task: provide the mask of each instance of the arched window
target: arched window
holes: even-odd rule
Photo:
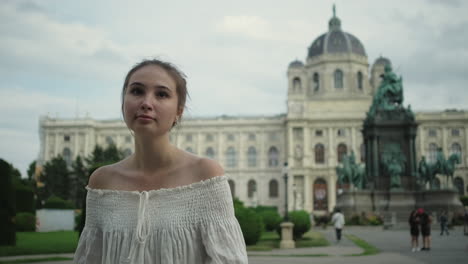
[[[338,89],[344,88],[343,87],[343,72],[341,70],[337,69],[334,73],[334,87]]]
[[[321,178],[318,178],[314,183],[313,188],[314,210],[328,210],[328,205],[327,184],[325,180]]]
[[[132,154],[132,150],[128,148],[123,151],[124,157],[127,157],[131,155]]]
[[[231,193],[233,198],[235,197],[235,184],[233,180],[229,179],[228,181]]]
[[[211,159],[214,159],[215,157],[215,153],[212,147],[208,147],[205,152],[205,156]]]
[[[338,156],[337,157],[339,163],[342,162],[344,155],[348,154],[347,153],[347,146],[344,144],[342,143],[338,145],[337,152]]]
[[[232,168],[237,166],[237,159],[235,149],[233,147],[229,147],[226,152],[226,166]]]
[[[252,146],[248,148],[248,154],[247,152],[248,160],[248,167],[255,167],[257,164],[257,158],[256,149]]]
[[[450,155],[453,154],[457,154],[459,157],[461,162],[462,158],[462,149],[460,144],[458,143],[453,143],[450,148]]]
[[[72,164],[72,154],[71,150],[67,147],[65,149],[64,147],[62,154],[63,158],[65,161],[67,165],[67,166],[71,166]]]
[[[268,155],[268,166],[271,167],[277,167],[279,163],[278,161],[279,159],[279,155],[278,151],[276,147],[273,146],[269,148]]]
[[[274,179],[272,179],[269,183],[269,197],[272,198],[277,198],[278,196],[278,181]]]
[[[248,198],[253,198],[254,194],[257,190],[257,186],[255,180],[249,180],[248,185]]]
[[[314,149],[315,157],[315,163],[317,164],[321,164],[325,163],[325,150],[324,145],[319,143],[320,144],[315,145]]]
[[[458,190],[459,194],[459,195],[463,196],[464,194],[464,182],[462,178],[460,177],[455,177],[454,180],[454,187]]]
[[[318,73],[314,73],[313,76],[313,91],[318,91],[320,88],[320,82],[319,75]]]
[[[437,153],[438,147],[435,143],[431,143],[429,146],[427,158],[427,162],[430,164],[432,164],[436,162],[437,158]]]
[[[300,92],[302,89],[301,82],[300,78],[296,77],[293,80],[293,91],[296,92]]]
[[[359,71],[357,74],[357,86],[359,90],[362,90],[363,88],[363,74]]]
[[[366,154],[365,145],[363,144],[361,144],[360,149],[360,160],[363,164],[365,162]]]

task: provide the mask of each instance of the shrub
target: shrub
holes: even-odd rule
[[[257,243],[260,238],[262,232],[264,227],[263,226],[262,218],[258,214],[257,215],[253,209],[244,207],[242,202],[236,199],[235,198],[234,203],[235,215],[238,221],[242,231],[245,241],[246,245],[253,245]]]
[[[459,225],[464,225],[464,213],[458,212],[456,213],[454,213],[451,223],[452,226]]]
[[[360,215],[356,214],[351,215],[346,221],[346,224],[349,225],[362,225],[363,223],[363,222]]]
[[[34,192],[32,188],[28,186],[22,184],[18,184],[15,186],[16,204],[16,211],[19,212],[28,212],[34,214],[35,214],[35,205]]]
[[[367,217],[368,223],[370,225],[381,225],[383,224],[383,220],[380,216],[376,215],[371,215]]]
[[[279,227],[282,220],[281,216],[279,214],[275,209],[275,211],[271,210],[265,210],[259,213],[259,214],[262,218],[264,224],[267,231],[275,231]]]
[[[27,212],[22,212],[17,214],[15,218],[17,231],[22,232],[34,232],[36,229],[36,217],[34,214]]]
[[[76,231],[80,232],[80,222],[83,215],[81,214],[83,214],[82,210],[76,210],[75,212],[74,221],[75,225],[74,226],[74,231]]]
[[[468,206],[468,196],[466,195],[464,196],[460,196],[460,200],[464,206]]]
[[[309,215],[309,213],[303,210],[299,211],[294,211],[289,213],[289,217],[290,221],[294,224],[293,230],[293,234],[294,240],[297,240],[302,238],[303,234],[310,230],[311,225]]]
[[[278,210],[276,206],[264,206],[260,205],[254,208],[256,209],[253,210],[257,211],[255,212],[260,214],[266,211],[272,211],[277,212]]]
[[[317,226],[321,226],[325,228],[328,224],[330,221],[330,216],[328,215],[320,215],[322,216],[317,215],[315,216],[314,217],[315,225]]]
[[[73,209],[74,207],[73,203],[69,201],[65,200],[64,200],[61,198],[53,195],[45,201],[43,208],[54,209]]]

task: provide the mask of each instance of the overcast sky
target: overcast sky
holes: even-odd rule
[[[293,59],[305,60],[308,46],[320,35],[328,31],[328,21],[332,15],[332,4],[336,3],[337,16],[341,19],[343,30],[358,37],[365,46],[370,65],[381,55],[391,60],[395,70],[404,79],[405,105],[410,104],[414,110],[441,110],[449,108],[466,109],[468,104],[468,1],[456,0],[396,0],[390,1],[366,0],[303,0],[277,1],[235,0],[160,1],[88,0],[73,1],[59,0],[0,0],[0,157],[12,163],[25,175],[28,164],[38,156],[39,146],[38,122],[41,115],[64,118],[89,116],[98,119],[120,118],[120,91],[125,74],[131,66],[143,58],[158,57],[176,63],[187,75],[191,99],[188,103],[189,116],[245,115],[272,115],[286,112],[287,66]]]

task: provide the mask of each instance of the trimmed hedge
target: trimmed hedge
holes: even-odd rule
[[[294,211],[289,214],[289,218],[290,220],[294,225],[293,230],[293,234],[294,240],[297,240],[302,238],[303,234],[310,230],[311,226],[309,213],[303,210],[299,211]]]
[[[259,240],[263,230],[263,223],[262,219],[253,209],[244,207],[243,203],[236,199],[234,201],[235,216],[238,221],[242,231],[246,245],[252,245],[256,244]]]
[[[273,231],[277,230],[280,226],[280,224],[282,221],[282,219],[278,212],[275,210],[265,210],[259,213],[259,214],[262,218],[265,228],[266,231]]]
[[[21,212],[23,213],[18,213],[15,218],[16,223],[17,231],[22,232],[34,232],[36,229],[36,217],[34,214],[27,212]]]
[[[310,230],[311,226],[310,218],[308,212],[303,210],[299,210],[301,211],[293,211],[288,213],[289,217],[289,222],[291,222],[294,224],[293,229],[293,238],[294,240],[298,240],[302,238],[303,234]],[[282,234],[280,225],[276,230],[280,237],[281,239]]]
[[[22,184],[19,184],[15,186],[16,199],[16,211],[19,212],[28,212],[34,214],[36,210],[35,205],[34,190],[30,187],[26,186]]]
[[[52,209],[74,209],[74,206],[72,202],[53,195],[54,196],[49,197],[45,202],[43,208]]]

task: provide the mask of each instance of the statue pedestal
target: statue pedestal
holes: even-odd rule
[[[293,239],[293,228],[294,224],[290,222],[284,222],[280,224],[282,231],[282,239],[280,243],[280,249],[288,249],[295,248],[295,242]]]
[[[363,212],[377,214],[384,218],[384,228],[403,227],[408,227],[408,218],[411,211],[418,208],[423,208],[429,212],[437,213],[441,211],[447,211],[450,213],[458,212],[463,213],[463,206],[458,197],[458,193],[453,190],[438,190],[416,191],[395,190],[385,191],[378,191],[363,190],[351,192],[347,191],[338,196],[336,206],[341,209],[346,218],[351,217],[354,213],[359,215]]]

